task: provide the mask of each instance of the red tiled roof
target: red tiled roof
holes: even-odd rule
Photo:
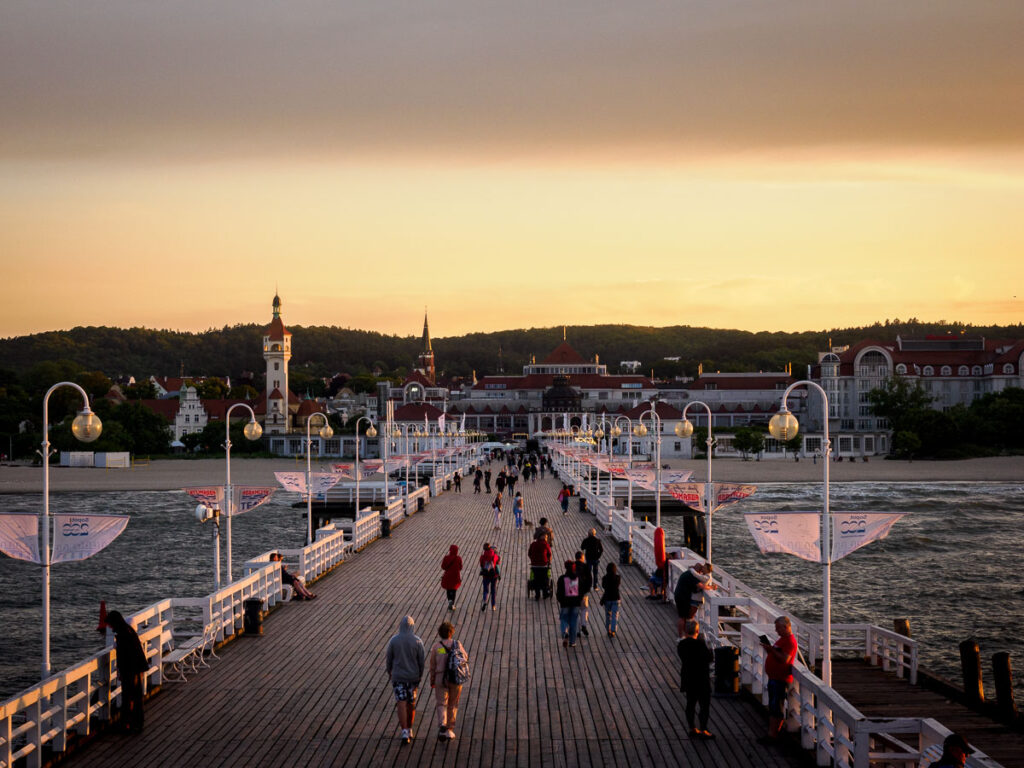
[[[280,317],[274,317],[270,324],[265,330],[265,334],[271,341],[283,341],[286,336],[293,335],[288,331],[286,330]]]
[[[170,399],[143,399],[138,402],[158,414],[164,417],[169,423],[173,423],[179,408],[180,401],[174,397]]]
[[[586,362],[566,341],[562,341],[543,362],[543,364],[586,364]]]
[[[424,375],[419,371],[415,370],[408,375],[403,383],[403,387],[413,382],[418,383],[424,386],[433,388],[435,385]]]
[[[202,400],[201,404],[207,413],[210,420],[219,420],[223,421],[229,408],[236,404],[243,403],[252,406],[248,401],[237,399],[210,399],[208,400]],[[232,413],[232,417],[238,419],[245,418],[247,419],[249,415],[247,410],[243,408],[238,408]]]
[[[315,413],[325,413],[324,406],[313,399],[305,399],[300,402],[296,415],[300,417],[308,417]]]
[[[405,422],[422,422],[426,416],[427,421],[435,421],[443,412],[439,409],[427,403],[410,403],[397,408],[394,413],[394,420]]]
[[[277,399],[281,400],[285,399],[283,395],[278,388],[274,388],[267,399]]]

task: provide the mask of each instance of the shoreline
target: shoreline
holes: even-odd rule
[[[52,492],[171,491],[187,486],[223,485],[225,480],[226,467],[224,458],[155,461],[146,465],[123,469],[81,468],[50,466],[50,488]],[[834,483],[861,482],[1024,482],[1024,455],[947,461],[911,461],[874,459],[869,462],[834,462],[830,464],[830,481]],[[823,471],[822,463],[805,458],[796,463],[793,459],[749,460],[725,458],[713,460],[712,473],[714,481],[754,483],[798,483],[821,482]],[[232,458],[232,483],[276,485],[274,471],[305,471],[305,460],[285,457],[270,459]],[[0,494],[42,493],[42,467],[26,464],[0,464]],[[707,465],[706,460],[665,460],[672,469],[693,471],[692,481],[704,481]],[[341,460],[334,458],[313,464],[313,471],[327,471],[328,465]]]

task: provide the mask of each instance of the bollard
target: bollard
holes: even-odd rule
[[[904,618],[902,619],[894,619],[893,622],[895,632],[908,638],[912,638],[910,627],[909,619]]]
[[[976,642],[972,639],[963,641],[959,644],[964,690],[969,703],[982,704],[985,699],[982,678],[982,671],[979,646]]]
[[[243,626],[245,635],[263,635],[262,615],[263,603],[262,599],[256,598],[251,598],[243,601]]]
[[[421,496],[417,498],[417,511],[422,513],[425,509],[425,499]]]
[[[391,533],[391,520],[386,517],[381,517],[380,521],[381,527],[381,537],[383,538],[390,537]]]
[[[715,686],[714,691],[716,696],[727,695],[737,695],[740,689],[739,668],[739,649],[733,646],[722,646],[714,650],[715,680]]]
[[[1009,652],[998,652],[992,655],[993,676],[996,694],[998,716],[1004,723],[1013,723],[1017,717],[1017,710],[1014,698],[1013,679]]]
[[[579,498],[579,512],[588,512],[588,503],[586,497],[581,495]]]
[[[631,545],[629,541],[622,541],[620,544],[620,564],[627,565],[632,564],[632,558]]]

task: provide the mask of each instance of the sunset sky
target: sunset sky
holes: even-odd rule
[[[893,318],[991,323],[1020,323],[1024,317],[1024,8],[1022,0],[901,0],[897,2],[510,0],[300,0],[290,1],[5,0],[0,8],[0,255],[7,297],[0,305],[0,337],[93,324],[195,330],[268,320],[275,288],[289,325],[331,325],[417,334],[427,304],[434,334],[602,322],[795,330],[834,328]]]

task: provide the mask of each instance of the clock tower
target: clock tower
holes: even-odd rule
[[[289,392],[288,363],[291,357],[291,333],[286,330],[281,319],[281,299],[275,294],[272,305],[273,315],[271,323],[265,330],[263,338],[263,356],[266,362],[266,412],[264,431],[268,434],[287,434],[289,427],[289,419],[288,396]]]

